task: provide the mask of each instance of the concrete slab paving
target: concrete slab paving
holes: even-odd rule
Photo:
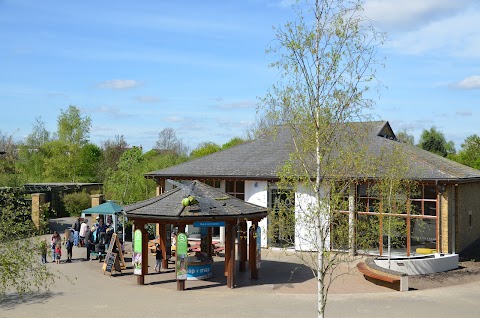
[[[172,263],[169,269],[157,274],[153,269],[155,263],[153,254],[149,256],[149,273],[146,277],[144,286],[137,285],[130,262],[131,254],[126,253],[127,269],[118,274],[110,275],[102,272],[102,264],[97,261],[82,261],[86,254],[86,249],[75,247],[73,251],[74,262],[58,264],[51,263],[47,265],[63,276],[48,293],[28,295],[22,300],[15,295],[10,295],[0,303],[0,318],[65,317],[91,316],[96,317],[264,317],[316,317],[316,281],[310,270],[297,261],[294,256],[287,256],[281,251],[262,251],[262,266],[258,280],[251,280],[249,272],[239,273],[235,289],[226,288],[226,280],[223,274],[223,258],[215,258],[213,278],[207,281],[186,282],[187,291],[176,291],[176,283]],[[397,292],[368,282],[357,271],[341,277],[331,286],[326,312],[328,317],[374,317],[383,316],[391,318],[398,317],[480,317],[480,285],[476,283],[421,291]],[[127,243],[126,251],[132,251]]]

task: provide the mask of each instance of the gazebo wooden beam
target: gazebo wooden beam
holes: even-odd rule
[[[248,237],[247,228],[247,224],[246,220],[241,220],[238,225],[239,229],[238,228],[239,236],[238,234],[239,240],[239,247],[238,245],[239,253],[239,270],[240,272],[244,272],[246,268],[247,252],[247,235]]]
[[[257,259],[256,254],[257,256],[256,239],[256,230],[258,226],[258,221],[254,220],[249,230],[249,266],[251,274],[251,279],[258,279]]]

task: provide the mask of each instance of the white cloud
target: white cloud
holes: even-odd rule
[[[138,96],[134,99],[137,100],[138,102],[147,103],[157,103],[161,100],[157,97],[155,96]]]
[[[476,75],[472,76],[467,77],[464,79],[453,85],[454,87],[462,89],[480,89],[480,76]]]
[[[457,112],[456,110],[456,115],[459,116],[465,117],[469,117],[473,115],[473,112],[469,110],[458,110]]]
[[[473,3],[473,0],[420,0],[410,1],[388,0],[369,0],[365,3],[364,10],[365,15],[381,26],[387,29],[396,28],[405,28],[410,29],[437,19],[446,16],[452,15],[453,13],[464,9],[468,3]]]
[[[387,43],[387,47],[398,50],[404,53],[415,54],[423,54],[429,51],[449,56],[478,58],[480,55],[480,9],[477,10],[470,10],[453,16],[429,23],[413,31],[395,35],[392,42]]]
[[[171,117],[167,117],[166,120],[168,122],[181,122],[185,120],[185,118],[177,116],[169,116]]]
[[[101,88],[120,89],[128,89],[140,86],[141,84],[140,82],[133,80],[129,80],[115,79],[113,80],[109,80],[102,82],[97,85],[97,87]]]
[[[246,101],[227,102],[223,102],[218,105],[219,108],[222,109],[241,109],[254,108],[256,107],[256,103],[255,101],[245,100]]]

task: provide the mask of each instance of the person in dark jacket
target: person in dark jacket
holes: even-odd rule
[[[90,230],[90,228],[88,228],[85,234],[84,243],[87,250],[87,254],[86,259],[89,260],[90,260],[90,255],[91,251],[94,247],[93,236],[92,238],[92,233]]]

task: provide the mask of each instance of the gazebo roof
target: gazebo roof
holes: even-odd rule
[[[84,213],[91,214],[113,214],[122,212],[123,208],[121,205],[117,204],[112,201],[108,201],[104,203],[81,211]]]
[[[264,218],[267,214],[267,208],[252,204],[236,198],[218,189],[209,186],[199,181],[195,180],[190,183],[183,189],[178,187],[153,198],[126,206],[122,209],[130,219],[136,218],[159,219],[183,221],[224,220],[243,218],[253,219],[254,218]],[[189,206],[182,206],[182,200],[189,195],[194,196],[199,202]]]

